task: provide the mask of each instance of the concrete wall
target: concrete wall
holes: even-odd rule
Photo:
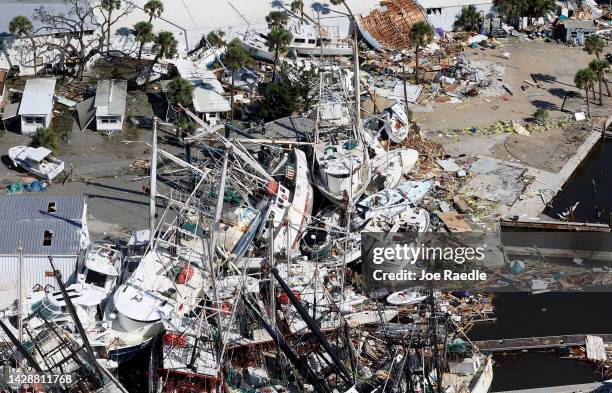
[[[457,18],[462,13],[463,6],[459,6],[455,7],[451,7],[441,8],[441,12],[438,12],[438,9],[429,9],[432,11],[425,10],[428,21],[432,24],[434,28],[441,28],[447,31],[451,31],[455,30],[454,24]],[[484,4],[476,5],[477,10],[481,12],[485,17],[493,11],[493,2],[489,4]]]
[[[32,116],[21,116],[21,133],[25,135],[31,136],[35,134],[37,129],[42,127],[45,128],[50,127],[52,118],[52,114],[49,114],[44,117],[43,125],[37,124],[27,124],[25,120],[26,117],[38,117],[34,115]]]

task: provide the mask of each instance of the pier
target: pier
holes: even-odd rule
[[[604,393],[610,391],[607,389],[612,389],[610,384],[596,382],[594,383],[580,384],[560,386],[526,389],[508,391],[508,390],[493,392],[496,393],[575,393],[579,392],[584,393],[593,393],[597,392]]]
[[[548,336],[542,337],[520,338],[492,340],[474,341],[474,345],[482,351],[496,352],[529,350],[540,349],[553,349],[580,346],[584,346],[586,342],[586,336],[591,336],[586,334],[579,334],[575,335]],[[592,336],[597,336],[602,338],[604,343],[608,344],[612,344],[612,334],[593,334]]]

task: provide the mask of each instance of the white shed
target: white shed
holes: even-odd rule
[[[53,108],[53,102],[56,79],[45,78],[43,79],[33,79],[27,80],[18,112],[21,120],[21,130],[22,134],[31,136],[35,134],[37,129],[50,127],[52,118]]]
[[[422,7],[429,22],[434,28],[440,28],[446,31],[451,31],[455,30],[455,22],[457,18],[461,13],[463,8],[472,5],[485,17],[492,13],[493,9],[493,0],[417,0],[417,3]]]
[[[96,127],[98,131],[113,132],[122,130],[125,117],[127,93],[127,81],[123,80],[105,80],[98,82],[94,104],[96,115]]]

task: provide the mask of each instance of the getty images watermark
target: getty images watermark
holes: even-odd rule
[[[463,271],[447,268],[440,271],[429,271],[420,266],[425,261],[435,261],[448,264],[452,263],[461,266],[466,262],[482,262],[485,258],[485,247],[447,247],[406,244],[396,244],[392,246],[374,247],[371,250],[372,263],[380,268],[374,267],[371,273],[372,278],[377,281],[407,281],[411,282],[422,281],[487,281],[487,273],[478,269]]]

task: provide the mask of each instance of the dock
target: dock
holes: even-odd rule
[[[482,351],[496,352],[529,350],[538,349],[553,349],[580,346],[586,345],[586,336],[598,336],[602,338],[604,343],[608,344],[612,343],[612,334],[577,334],[575,335],[547,336],[543,337],[519,338],[493,340],[473,341],[474,345]]]
[[[577,392],[586,393],[603,393],[612,391],[612,386],[608,383],[604,383],[597,382],[591,383],[570,385],[538,388],[515,390],[510,391],[506,390],[493,392],[494,393],[579,393]]]
[[[500,222],[501,227],[524,229],[546,230],[555,231],[584,232],[611,232],[611,225],[594,223],[572,222],[565,221],[543,220],[514,220],[502,219]]]

